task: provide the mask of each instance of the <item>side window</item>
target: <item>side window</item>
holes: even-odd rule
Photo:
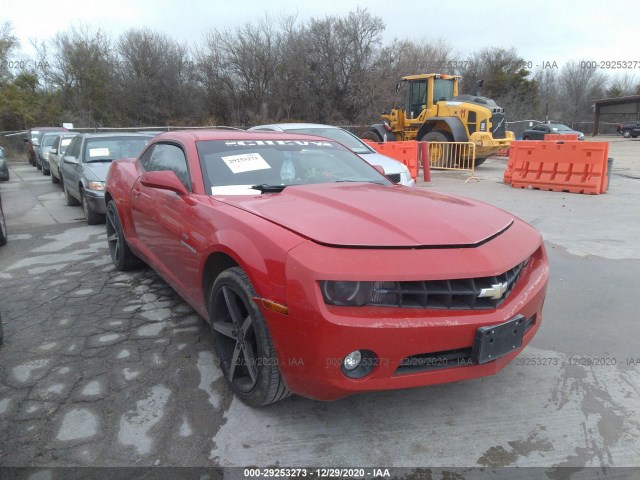
[[[81,138],[77,137],[72,140],[72,142],[67,149],[65,153],[66,156],[73,156],[77,159],[79,159],[80,154]]]
[[[189,191],[191,187],[186,157],[182,149],[176,145],[165,143],[159,143],[155,145],[149,157],[141,159],[141,164],[146,171],[164,171],[168,170],[174,172]],[[147,157],[146,152],[144,157]]]
[[[59,147],[61,137],[56,137],[52,146],[52,149],[50,150],[57,152]]]

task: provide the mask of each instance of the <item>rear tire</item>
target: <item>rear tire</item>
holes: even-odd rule
[[[256,407],[263,406],[279,401],[291,395],[281,375],[275,351],[264,318],[255,302],[250,299],[257,296],[245,272],[240,267],[232,267],[222,272],[215,280],[207,293],[207,303],[210,323],[216,354],[220,362],[221,369],[235,395],[248,405]]]
[[[37,160],[36,161],[36,166],[37,170],[41,171],[43,168],[41,163]]]
[[[361,139],[368,140],[374,142],[379,143],[383,142],[383,140],[378,133],[372,130],[366,130],[360,137]]]
[[[530,137],[529,136],[525,136],[524,138],[523,136],[523,140],[530,140]]]
[[[127,271],[133,269],[142,265],[143,263],[130,249],[123,233],[121,224],[115,202],[112,199],[107,206],[106,213],[106,230],[108,245],[112,261],[116,269],[122,271]]]
[[[476,158],[474,164],[475,167],[477,167],[483,164],[487,159],[487,157],[483,157],[485,158]]]
[[[6,245],[8,236],[7,231],[4,215],[1,204],[0,205],[0,246]]]
[[[63,187],[63,190],[66,203],[69,206],[76,206],[80,205],[80,202],[74,197],[69,193],[66,183],[65,183]]]
[[[631,134],[629,130],[625,130],[622,132],[622,136],[625,138],[630,138],[631,136]]]

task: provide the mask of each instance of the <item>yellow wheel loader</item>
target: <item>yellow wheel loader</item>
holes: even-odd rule
[[[516,139],[512,131],[506,131],[506,120],[503,108],[499,107],[494,100],[479,95],[479,90],[482,86],[482,81],[476,82],[471,94],[458,95],[458,87],[461,76],[438,74],[422,74],[403,77],[396,86],[396,91],[406,87],[405,108],[393,108],[390,112],[382,114],[383,123],[374,124],[362,134],[361,138],[377,142],[415,140],[433,142],[474,142],[476,155],[475,166],[482,164],[487,157],[502,149],[507,148],[511,141]]]

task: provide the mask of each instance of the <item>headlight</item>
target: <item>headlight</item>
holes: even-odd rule
[[[89,181],[86,187],[90,190],[100,191],[104,191],[104,182]]]
[[[373,282],[359,281],[321,281],[320,284],[325,303],[334,305],[345,306],[361,306],[365,305],[370,301],[373,291]]]

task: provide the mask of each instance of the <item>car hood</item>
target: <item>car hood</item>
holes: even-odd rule
[[[513,222],[513,217],[506,212],[479,202],[463,198],[399,186],[386,186],[364,183],[333,183],[301,186],[289,186],[278,194],[227,196],[216,196],[215,199],[259,216],[321,244],[340,246],[396,248],[418,247],[475,246],[505,231]]]
[[[386,174],[399,173],[404,172],[404,168],[402,163],[396,160],[381,154],[372,152],[370,153],[356,153],[371,165],[378,165],[383,167]]]
[[[86,178],[97,181],[106,181],[107,173],[112,162],[108,162],[85,162],[83,165]],[[96,178],[90,178],[91,176]]]

